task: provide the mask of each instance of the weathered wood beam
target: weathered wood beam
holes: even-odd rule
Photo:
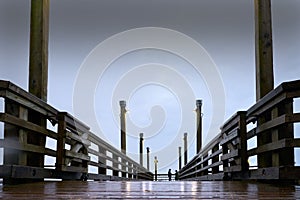
[[[46,102],[47,100],[48,64],[48,46],[49,24],[49,0],[31,0],[31,7],[30,30],[30,42],[29,65],[29,92],[35,96]],[[46,127],[46,118],[42,115],[34,111],[29,110],[28,115],[28,121],[33,123],[42,127]],[[27,165],[41,167],[43,167],[44,163],[44,156],[30,153],[27,157]],[[29,142],[27,143],[41,146],[45,146],[46,140],[46,136],[40,136],[34,133],[30,133],[27,138]]]
[[[258,101],[262,98],[272,90],[274,86],[273,65],[272,35],[271,5],[271,0],[255,0],[255,34],[256,72],[256,100]],[[268,167],[272,162],[272,157],[269,152],[259,155],[258,156],[258,167]],[[271,142],[271,139],[268,134],[267,134],[257,136],[257,142],[258,146],[261,146]],[[258,127],[266,121],[267,121],[270,116],[266,114],[266,115],[259,117],[258,122]]]
[[[140,156],[139,154],[140,158],[140,165],[143,166],[143,147],[144,149],[143,145],[144,147],[143,143],[144,139],[143,138],[143,133],[140,133],[140,144],[139,142],[140,148],[139,147],[140,152]]]
[[[31,0],[31,11],[30,34],[30,44],[29,67],[29,92],[33,94],[43,100],[47,102],[48,68],[48,46],[49,24],[49,0]]]
[[[196,112],[197,116],[196,121],[197,119],[196,125],[197,129],[197,133],[196,138],[197,136],[196,149],[196,154],[197,154],[201,151],[202,145],[202,113],[201,109],[202,105],[202,100],[196,100],[196,107],[197,105]]]
[[[58,117],[58,131],[57,136],[58,134],[57,141],[57,147],[56,154],[57,152],[56,159],[56,168],[58,171],[62,171],[65,164],[65,150],[66,126],[67,128],[66,124],[65,117],[64,113],[59,113],[57,119]]]
[[[120,112],[121,110],[120,117],[120,126],[121,142],[121,152],[125,154],[126,154],[126,116],[125,118],[126,110],[126,101],[123,100],[119,102],[120,106]]]
[[[255,41],[256,63],[256,97],[257,101],[260,99],[273,89],[274,85],[273,68],[273,60],[272,37],[272,31],[271,8],[271,0],[255,0]]]
[[[184,165],[188,164],[187,163],[188,158],[188,154],[187,139],[187,133],[184,133],[184,139],[183,137],[184,143]]]

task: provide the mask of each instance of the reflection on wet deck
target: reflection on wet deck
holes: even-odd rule
[[[147,199],[151,198],[156,199],[300,199],[300,186],[266,184],[255,182],[221,182],[223,181],[183,182],[180,181],[176,182],[164,182],[138,181],[122,182],[112,181],[92,182],[70,181],[66,181],[62,182],[46,182],[9,186],[1,186],[0,195],[0,199]]]

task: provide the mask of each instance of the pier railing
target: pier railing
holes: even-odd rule
[[[300,97],[300,80],[289,82],[284,82],[260,100],[254,105],[246,111],[239,111],[222,126],[219,134],[208,144],[189,162],[179,172],[179,178],[183,180],[228,180],[232,179],[236,180],[245,179],[282,180],[300,180],[300,167],[295,165],[296,150],[300,145],[300,140],[297,136],[296,131],[299,131],[300,114],[294,108],[294,101]]]
[[[64,179],[82,179],[105,180],[140,179],[153,180],[153,174],[136,162],[91,132],[89,127],[66,112],[61,112],[17,86],[7,81],[0,81],[0,97],[4,106],[4,110],[0,111],[0,120],[4,137],[0,139],[0,146],[3,150],[3,162],[0,166],[0,178],[4,178],[4,183],[14,183],[22,180],[43,179],[47,178]],[[45,157],[49,160],[55,160],[52,165],[45,164]],[[55,145],[47,145],[49,141]],[[90,172],[89,168],[95,171]]]

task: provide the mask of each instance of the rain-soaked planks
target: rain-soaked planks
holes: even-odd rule
[[[45,182],[8,186],[0,186],[0,199],[153,199],[236,199],[300,199],[300,186],[263,184],[255,182],[240,182],[236,181],[232,182],[213,181],[193,182],[173,181],[169,182],[133,181],[125,181],[121,182],[115,181],[89,182],[73,181],[65,181],[61,182]]]

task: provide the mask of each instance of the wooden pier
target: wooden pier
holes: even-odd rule
[[[3,162],[0,166],[0,199],[300,199],[300,186],[295,184],[299,183],[300,177],[300,167],[295,165],[296,149],[300,149],[300,140],[297,136],[294,126],[300,123],[300,112],[294,110],[294,101],[300,98],[300,80],[284,82],[274,89],[272,41],[271,10],[270,0],[255,0],[256,54],[256,81],[257,102],[246,110],[238,111],[221,126],[221,130],[213,140],[202,148],[201,134],[202,130],[201,107],[200,100],[197,105],[198,124],[197,131],[197,153],[188,163],[187,158],[187,137],[185,133],[184,160],[184,165],[181,169],[181,148],[179,148],[179,181],[152,181],[157,175],[149,171],[149,167],[143,167],[142,160],[138,163],[126,154],[125,100],[120,102],[121,110],[121,150],[109,144],[92,132],[88,126],[68,113],[58,110],[47,103],[47,93],[49,0],[32,0],[31,15],[29,90],[27,91],[11,82],[4,80],[0,80],[0,98],[4,103],[4,110],[0,112],[0,121],[3,125],[4,138],[0,138],[0,147],[3,151]],[[46,166],[44,161],[46,156],[56,161],[50,165]],[[47,139],[54,141],[56,147],[48,147],[45,143]],[[255,140],[257,144],[250,148],[247,143],[251,140]],[[141,134],[140,145],[140,153],[143,153],[143,139]],[[250,157],[257,160],[255,164],[248,163]],[[93,167],[95,172],[89,171],[89,167]],[[164,173],[160,179],[166,179]],[[157,164],[154,171],[157,173]]]

